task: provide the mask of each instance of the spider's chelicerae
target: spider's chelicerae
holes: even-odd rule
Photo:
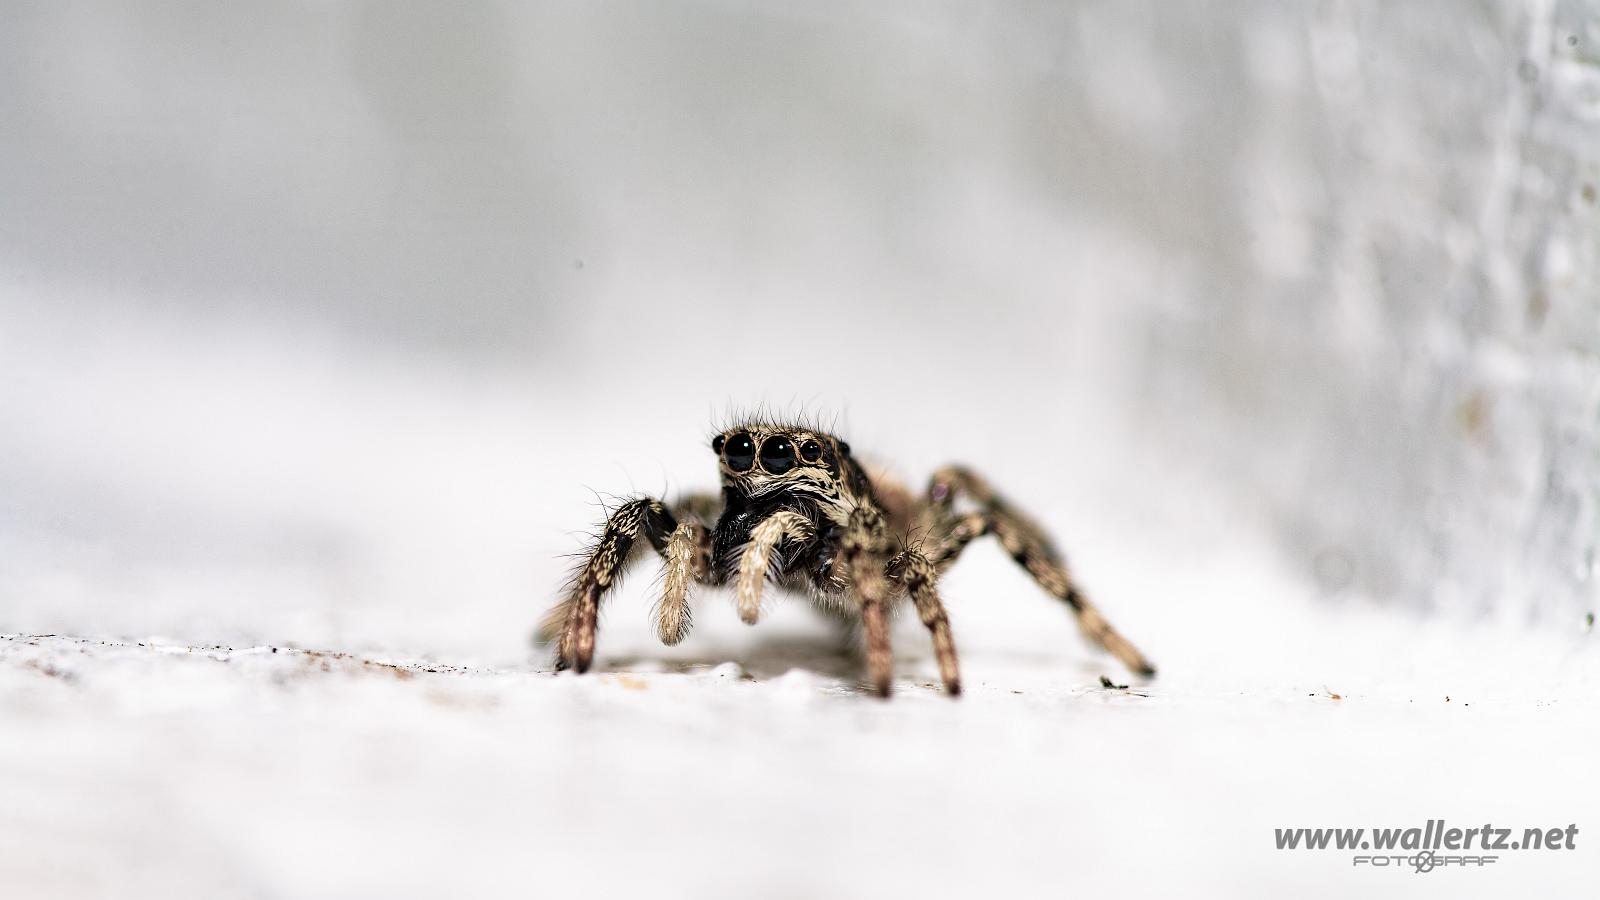
[[[630,500],[615,508],[563,599],[548,615],[542,632],[557,643],[557,668],[586,672],[593,660],[599,605],[627,563],[641,533],[665,561],[665,576],[655,624],[660,639],[669,646],[683,641],[692,623],[686,596],[691,582],[734,585],[739,615],[750,625],[759,619],[763,586],[769,579],[787,587],[808,590],[818,607],[862,626],[871,683],[882,696],[890,694],[892,674],[889,622],[891,608],[908,597],[931,636],[942,679],[950,695],[960,694],[958,663],[948,619],[936,588],[938,578],[974,539],[992,534],[1044,590],[1070,607],[1085,633],[1137,674],[1154,675],[1154,668],[1130,642],[1115,630],[1074,584],[1064,560],[1038,526],[995,493],[983,479],[962,467],[947,467],[935,472],[923,497],[861,465],[846,442],[815,428],[752,420],[724,430],[710,441],[721,471],[722,495],[692,495],[672,506],[648,496]]]

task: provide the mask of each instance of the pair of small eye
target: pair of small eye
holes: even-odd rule
[[[778,475],[786,473],[797,465],[796,447],[787,436],[775,435],[766,439],[758,449],[750,435],[740,431],[730,437],[718,436],[712,442],[713,451],[724,456],[730,469],[741,472],[750,470],[759,456],[762,470]],[[812,438],[801,443],[797,457],[811,463],[821,459],[823,450],[821,444]]]

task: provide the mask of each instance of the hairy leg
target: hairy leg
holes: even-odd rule
[[[868,671],[876,691],[882,698],[891,694],[893,669],[887,606],[890,598],[890,586],[886,572],[889,555],[883,514],[871,506],[859,506],[852,512],[840,542],[840,553],[835,566],[842,566],[850,586],[850,592],[859,603],[865,638]]]
[[[636,547],[636,540],[641,533],[667,561],[666,596],[658,613],[658,630],[665,640],[669,633],[681,640],[689,624],[684,596],[688,578],[706,579],[709,572],[709,541],[702,523],[690,521],[679,524],[663,502],[644,496],[621,504],[611,513],[600,536],[587,553],[585,563],[572,580],[564,599],[549,612],[540,630],[541,635],[557,642],[556,668],[586,671],[592,662],[599,606],[604,594],[616,584]],[[675,628],[670,631],[664,627],[667,617],[672,618]],[[698,502],[694,497],[686,501],[686,505]]]
[[[676,645],[686,637],[692,624],[692,617],[687,601],[688,587],[691,581],[707,582],[710,578],[712,549],[711,534],[705,525],[697,521],[684,521],[679,523],[669,538],[664,552],[665,564],[662,596],[655,610],[655,615],[658,635],[664,644]]]
[[[975,473],[956,467],[946,467],[935,474],[929,488],[929,507],[936,520],[935,529],[942,536],[938,547],[930,556],[939,572],[949,567],[971,541],[985,534],[994,534],[1009,554],[1049,593],[1066,603],[1073,612],[1081,629],[1134,673],[1149,676],[1156,672],[1147,659],[1107,621],[1101,612],[1075,585],[1068,567],[1042,529],[1000,497]],[[972,498],[983,511],[965,515],[955,515],[953,508],[955,498],[963,494]]]
[[[1139,651],[1107,621],[1101,612],[1075,585],[1065,564],[1053,555],[1049,548],[1035,545],[1025,530],[1015,528],[999,513],[994,518],[991,529],[1011,556],[1048,592],[1065,602],[1074,612],[1081,628],[1089,637],[1121,661],[1130,670],[1145,677],[1155,675],[1155,669]]]
[[[791,511],[783,510],[774,513],[757,524],[750,532],[750,540],[742,552],[739,561],[736,588],[737,605],[740,617],[747,624],[756,624],[759,618],[762,588],[768,576],[772,553],[783,540],[804,540],[812,536],[811,520]]]
[[[968,469],[957,466],[946,466],[933,474],[928,490],[928,501],[931,508],[947,517],[953,515],[953,503],[960,496],[970,497],[982,511],[1007,520],[1014,531],[1022,533],[1033,543],[1049,551],[1052,556],[1059,556],[1048,536],[1041,527],[995,492],[985,479]]]
[[[949,694],[955,696],[961,693],[958,662],[947,614],[936,590],[937,569],[933,562],[919,550],[907,548],[889,563],[889,572],[905,586],[923,623],[930,633],[942,680]]]
[[[634,548],[636,539],[642,530],[654,546],[664,548],[677,523],[664,504],[652,498],[640,498],[623,503],[611,514],[600,537],[589,553],[587,561],[574,580],[562,607],[565,611],[565,620],[560,631],[556,664],[557,669],[576,668],[580,673],[587,671],[592,661],[599,605],[602,595],[616,583]]]

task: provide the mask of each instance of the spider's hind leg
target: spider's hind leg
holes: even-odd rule
[[[944,541],[930,556],[940,572],[952,564],[969,542],[986,534],[994,534],[1010,556],[1033,577],[1042,588],[1072,608],[1081,630],[1135,673],[1152,677],[1156,671],[1152,664],[1106,620],[1102,613],[1075,585],[1068,567],[1041,528],[995,493],[981,477],[960,467],[948,467],[935,473],[929,487],[929,508],[941,523]],[[954,499],[964,494],[976,502],[982,511],[962,516],[954,513]]]

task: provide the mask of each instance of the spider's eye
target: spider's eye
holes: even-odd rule
[[[722,452],[725,442],[725,436],[719,435],[712,440],[711,447],[715,453],[719,454]]]
[[[841,441],[839,444],[839,448],[842,455],[849,456],[851,452],[850,445],[846,442]]]
[[[807,440],[800,446],[800,455],[802,459],[808,462],[815,462],[820,459],[822,452],[822,447],[816,440]]]
[[[767,472],[780,475],[790,470],[796,465],[795,452],[794,446],[788,438],[781,436],[775,436],[765,440],[760,449],[760,455],[762,466]]]
[[[741,432],[734,435],[725,442],[725,458],[729,467],[736,471],[748,471],[752,466],[757,452],[753,441],[749,435]]]

